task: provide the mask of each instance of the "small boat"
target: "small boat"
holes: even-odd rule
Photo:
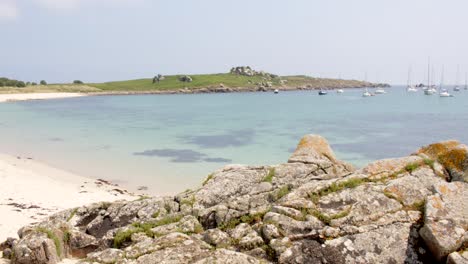
[[[382,88],[378,88],[375,92],[375,94],[384,94],[387,92]]]
[[[343,89],[339,89],[338,88],[337,93],[344,93],[344,90]]]
[[[418,89],[415,87],[411,85],[407,87],[407,92],[418,92]]]
[[[439,94],[440,97],[452,97],[452,96],[448,91],[448,90],[443,88],[444,72],[443,67],[442,69],[441,82],[439,88],[440,91]]]
[[[418,92],[417,86],[416,88],[414,85],[411,85],[411,66],[408,71],[407,89],[407,92]]]
[[[443,89],[439,94],[440,97],[452,97],[452,95],[445,89]]]
[[[427,88],[429,89],[424,90],[424,94],[427,95],[433,95],[436,91],[432,88]]]
[[[424,94],[427,95],[432,95],[436,93],[437,91],[431,84],[431,75],[430,60],[429,58],[428,65],[428,83],[427,87],[424,91]]]
[[[465,83],[464,90],[468,90],[468,74],[465,74]]]
[[[366,88],[362,96],[365,97],[369,97],[373,95],[367,90],[369,89]]]
[[[456,81],[455,85],[453,89],[453,91],[458,92],[461,90],[458,84],[459,84],[459,66],[457,66],[457,70]]]
[[[278,88],[277,90],[276,88],[274,91],[275,94],[278,94],[279,92]]]
[[[323,90],[320,90],[318,94],[321,95],[327,95],[327,92]]]

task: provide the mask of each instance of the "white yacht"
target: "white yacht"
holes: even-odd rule
[[[440,90],[439,95],[441,97],[452,97],[452,96],[448,91],[448,90],[443,88],[444,72],[443,67],[442,69],[441,80],[439,90]]]
[[[337,93],[344,93],[344,90],[343,89],[339,89],[338,88]]]
[[[275,94],[278,94],[279,92],[278,88],[277,90],[276,88],[274,91]]]
[[[411,66],[408,71],[407,89],[407,92],[418,92],[418,88],[413,85],[411,85]]]
[[[376,89],[375,94],[384,94],[387,92],[383,89],[385,88],[379,87],[381,88]]]
[[[413,85],[409,85],[407,88],[407,92],[418,92],[418,89]]]
[[[452,97],[452,95],[446,90],[448,89],[442,89],[440,93],[439,94],[440,97]]]
[[[431,75],[430,60],[429,58],[428,65],[428,84],[427,89],[424,90],[424,94],[427,95],[432,95],[436,93],[437,91],[434,86],[431,85]]]
[[[369,89],[366,88],[362,96],[365,97],[369,97],[373,95],[367,90]]]

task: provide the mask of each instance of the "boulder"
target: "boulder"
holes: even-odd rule
[[[461,144],[457,141],[446,141],[433,144],[423,147],[415,153],[423,157],[431,159],[439,162],[448,172],[452,181],[459,181],[468,182],[468,146]]]
[[[420,231],[421,236],[436,259],[440,261],[445,258],[449,254],[457,250],[468,242],[468,208],[466,203],[468,196],[467,184],[463,182],[453,182],[449,183],[436,184],[435,188],[436,194],[432,195],[428,197],[425,206],[424,226]]]
[[[62,250],[62,246],[59,241],[55,242],[53,239],[49,238],[46,233],[40,232],[31,232],[21,239],[13,248],[13,253],[12,262],[16,264],[57,264],[60,260],[60,254]]]
[[[350,165],[343,162],[337,160],[331,147],[326,139],[318,135],[306,135],[301,139],[294,152],[287,162],[292,163],[296,163],[296,162],[308,164],[313,164],[317,165],[320,169],[326,169],[332,167],[338,167],[338,170],[332,172],[336,174],[343,173],[349,173],[354,171],[354,168]]]

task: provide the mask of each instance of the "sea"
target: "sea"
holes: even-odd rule
[[[171,194],[195,188],[212,172],[230,164],[264,165],[284,163],[292,153],[301,137],[307,134],[320,134],[328,140],[338,158],[361,167],[374,160],[409,155],[420,147],[437,141],[455,139],[468,144],[468,91],[452,92],[454,97],[442,98],[437,95],[425,96],[422,91],[408,94],[403,86],[387,88],[387,94],[364,98],[362,89],[347,89],[341,95],[332,90],[327,95],[319,96],[317,91],[283,91],[277,94],[271,92],[157,95],[125,95],[93,96],[62,99],[0,103],[0,153],[30,158],[70,172],[96,179],[106,179],[130,190],[144,189],[151,194]]]

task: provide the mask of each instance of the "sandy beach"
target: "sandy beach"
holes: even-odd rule
[[[17,230],[21,227],[40,220],[45,217],[58,211],[101,201],[130,200],[138,197],[117,186],[109,183],[104,180],[99,180],[91,179],[72,174],[62,170],[54,168],[26,157],[16,157],[4,154],[0,154],[0,215],[2,216],[0,222],[0,241],[4,241],[8,237],[17,237]]]
[[[35,100],[53,99],[64,98],[68,98],[75,97],[86,96],[85,94],[77,93],[23,93],[21,94],[0,94],[0,103],[3,102],[14,101]]]

